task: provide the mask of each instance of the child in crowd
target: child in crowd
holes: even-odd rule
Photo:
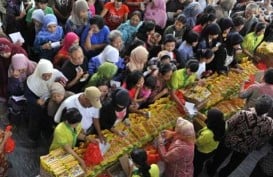
[[[116,29],[119,30],[122,34],[122,39],[125,45],[126,45],[130,44],[133,40],[134,36],[136,33],[139,27],[141,26],[142,22],[142,16],[141,12],[137,11],[134,11],[131,15],[131,16],[130,20],[128,20],[124,23],[123,23]]]
[[[200,79],[204,77],[207,77],[211,75],[212,71],[206,69],[206,65],[210,63],[214,58],[214,53],[209,49],[206,50],[201,52],[199,60],[199,67],[197,73],[196,71],[197,75],[197,78]]]
[[[136,95],[136,92],[138,88],[142,88],[144,83],[144,78],[142,72],[138,70],[136,70],[132,72],[128,74],[128,75],[125,82],[124,83],[122,87],[128,90],[130,98],[132,99],[130,100],[134,100]]]
[[[111,91],[110,84],[108,80],[101,80],[101,81],[97,83],[96,87],[100,90],[101,94],[101,95],[100,99],[103,106],[111,100]]]
[[[183,63],[186,63],[187,61],[195,56],[194,49],[197,45],[198,43],[199,37],[198,33],[197,33],[193,31],[189,31],[185,36],[184,40],[185,39],[179,47],[178,50],[180,56]]]
[[[149,75],[144,78],[144,83],[142,87],[137,87],[135,96],[133,102],[136,102],[141,108],[141,105],[145,104],[146,102],[149,98],[151,94],[153,89],[155,89],[156,83],[156,78],[154,76],[150,75]]]
[[[182,61],[178,52],[175,47],[176,47],[176,40],[173,35],[169,34],[167,35],[166,35],[164,40],[163,43],[162,49],[168,51],[169,53],[170,58],[171,56],[171,61],[175,63],[178,68],[180,68],[184,66],[184,62]]]
[[[47,14],[44,18],[42,30],[37,34],[35,38],[34,45],[35,49],[38,54],[39,58],[44,58],[52,61],[54,56],[58,50],[60,46],[60,41],[62,40],[63,36],[63,30],[61,26],[58,26],[57,19],[55,15],[51,14]]]
[[[183,37],[187,29],[186,22],[186,17],[182,14],[178,16],[177,16],[175,20],[174,24],[167,27],[164,32],[164,37],[168,34],[172,34],[175,38],[178,44],[182,43]]]
[[[158,70],[162,65],[166,64],[170,64],[174,72],[177,68],[176,66],[172,61],[171,63],[171,58],[168,51],[164,50],[160,52],[159,52],[157,57],[154,57],[149,60],[147,69],[148,73],[154,72],[154,70]],[[145,73],[144,74],[145,76]]]

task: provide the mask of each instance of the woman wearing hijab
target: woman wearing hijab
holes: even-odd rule
[[[101,129],[107,129],[116,134],[120,136],[123,136],[123,133],[115,129],[115,125],[119,122],[124,121],[127,116],[129,111],[130,99],[128,91],[124,89],[120,88],[117,88],[112,94],[112,100],[104,105],[102,107],[100,110],[100,117],[99,122],[100,120]]]
[[[59,107],[64,100],[75,93],[68,91],[66,91],[63,85],[58,82],[55,82],[51,85],[50,90],[50,98],[47,107],[47,114],[52,118],[53,118]]]
[[[27,55],[26,51],[21,47],[14,44],[9,41],[8,39],[4,38],[0,38],[0,99],[4,99],[4,101],[7,97],[7,93],[8,75],[8,69],[10,65],[11,61],[11,57],[15,54],[20,53]]]
[[[115,75],[117,73],[117,69],[118,69],[116,65],[112,63],[106,62],[99,66],[99,67],[96,73],[92,75],[92,76],[88,82],[86,87],[92,86],[96,86],[101,82],[104,80],[106,81],[110,81]]]
[[[222,112],[216,109],[210,109],[207,114],[206,122],[206,126],[200,130],[198,132],[197,136],[195,152],[194,159],[194,177],[198,177],[203,168],[203,163],[212,156],[216,149],[217,149],[220,142],[223,138],[225,134],[225,125],[224,116]]]
[[[132,51],[130,55],[130,60],[127,64],[127,67],[130,72],[137,70],[142,71],[143,71],[145,65],[148,59],[149,52],[148,52],[146,48],[142,46],[139,46],[137,47],[133,50]]]
[[[164,177],[192,177],[193,175],[194,166],[193,165],[194,153],[195,133],[194,128],[192,123],[186,120],[181,117],[179,117],[176,124],[175,131],[164,130],[164,131],[160,133],[158,140],[158,150],[161,158],[165,163],[166,167],[165,168]],[[170,142],[170,145],[168,149],[164,146],[166,142]]]
[[[40,59],[39,63],[37,65],[35,70],[32,75],[30,75],[27,79],[27,86],[25,90],[25,94],[24,94],[27,100],[28,106],[27,104],[30,117],[29,122],[29,135],[31,139],[36,140],[39,138],[42,126],[43,125],[47,125],[48,122],[44,122],[49,120],[42,116],[46,114],[44,114],[44,106],[47,99],[49,98],[50,94],[50,88],[52,84],[56,81],[64,82],[62,81],[66,80],[66,79],[63,74],[59,71],[53,68],[53,64],[49,61],[45,59]]]
[[[88,73],[91,75],[97,72],[99,66],[104,63],[107,62],[113,63],[116,64],[119,60],[119,51],[114,47],[110,45],[107,45],[102,52],[98,55],[90,59],[88,65]]]
[[[53,62],[54,66],[61,67],[62,67],[63,63],[67,60],[68,60],[69,56],[69,50],[71,46],[75,45],[79,45],[79,37],[76,33],[72,32],[68,32],[65,36],[63,41],[63,45],[62,47],[55,56]]]
[[[20,96],[24,94],[24,87],[27,77],[33,73],[37,64],[36,62],[31,61],[23,54],[16,54],[11,57],[11,63],[9,67],[8,74],[8,92],[11,97],[11,95]]]
[[[89,16],[88,11],[88,2],[87,4],[86,0],[77,0],[73,5],[71,15],[67,20],[65,26],[65,32],[74,32],[79,36],[81,36],[82,31],[83,33],[84,28],[88,23]]]
[[[150,20],[154,21],[157,26],[161,29],[163,30],[165,28],[167,20],[166,6],[166,2],[163,0],[150,0],[146,6],[144,16],[144,20]]]
[[[196,24],[196,20],[197,16],[202,12],[201,4],[200,6],[199,2],[193,2],[188,5],[187,5],[183,11],[183,13],[186,17],[187,21],[186,23],[190,29],[194,27]]]
[[[35,38],[34,45],[36,51],[40,59],[41,58],[45,58],[51,60],[53,60],[53,57],[58,50],[60,45],[60,41],[62,40],[63,36],[63,31],[62,27],[58,25],[57,19],[55,15],[51,14],[48,14],[44,16],[43,26],[40,32],[39,31]],[[57,45],[52,45],[55,44]]]

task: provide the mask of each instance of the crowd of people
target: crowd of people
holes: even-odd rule
[[[21,109],[14,113],[14,107],[23,109],[27,112],[28,132],[29,137],[34,143],[41,138],[53,138],[50,150],[62,147],[76,158],[85,170],[85,162],[71,149],[80,141],[98,142],[87,135],[95,133],[102,144],[107,141],[102,132],[104,128],[122,137],[127,136],[114,128],[117,123],[126,119],[129,113],[135,113],[149,117],[142,109],[153,103],[161,97],[170,96],[184,112],[188,114],[181,91],[197,84],[202,85],[205,79],[215,73],[228,75],[230,71],[241,73],[243,69],[239,64],[247,58],[257,65],[262,59],[255,51],[263,41],[273,42],[273,10],[271,1],[227,0],[115,0],[111,1],[97,0],[68,0],[64,1],[54,0],[9,0],[0,2],[0,99],[10,107],[9,117],[11,122]],[[222,112],[216,109],[209,110],[207,114],[206,127],[195,133],[192,123],[179,117],[174,131],[163,131],[158,137],[158,148],[161,158],[166,164],[165,177],[197,177],[201,172],[206,161],[207,174],[213,176],[217,169],[230,153],[233,152],[230,162],[218,172],[220,177],[228,176],[245,158],[250,153],[268,142],[273,132],[272,108],[273,82],[273,69],[268,69],[264,74],[262,83],[254,84],[245,91],[243,85],[238,96],[247,100],[245,108],[225,122]],[[134,164],[140,169],[131,176],[159,177],[158,166],[145,164],[146,154],[139,148],[131,153]],[[0,177],[5,175],[7,167],[3,148],[7,138],[11,136],[10,132],[0,132]],[[256,166],[253,175],[261,173],[272,177],[273,171]],[[11,41],[10,33],[20,32],[25,40]],[[272,162],[272,159],[265,162],[258,162],[260,166]],[[168,149],[165,142],[169,143]]]

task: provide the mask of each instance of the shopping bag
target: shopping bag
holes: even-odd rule
[[[90,143],[87,147],[86,151],[84,155],[84,160],[87,166],[96,165],[100,163],[103,159],[103,157],[99,147],[99,144],[95,143]]]
[[[4,146],[4,151],[5,153],[9,153],[13,152],[15,147],[15,143],[14,139],[13,139],[10,137],[9,137],[6,142]],[[13,126],[8,125],[5,130],[6,131],[11,131],[12,127]]]
[[[180,90],[176,90],[175,94],[179,99],[182,104],[185,105],[185,100],[183,92]],[[185,111],[181,106],[177,105],[177,108],[181,114],[185,114]]]

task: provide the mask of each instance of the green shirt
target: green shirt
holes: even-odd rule
[[[187,74],[186,72],[187,72],[185,68],[177,70],[172,74],[172,75],[171,79],[168,85],[169,85],[170,88],[174,90],[181,89],[185,88],[186,87],[191,84],[193,84],[197,76],[197,75],[198,74],[194,73],[190,75]]]
[[[26,22],[31,23],[32,21],[32,15],[33,11],[37,9],[37,8],[34,7],[29,10],[28,11],[26,17]],[[50,7],[46,7],[46,9],[44,11],[45,15],[48,14],[54,14],[54,12],[52,8]]]
[[[81,130],[81,128],[80,123],[76,130],[75,130],[68,124],[64,122],[61,122],[55,129],[52,143],[50,147],[50,151],[64,146],[65,145],[71,145],[71,147],[74,147],[76,145],[77,137],[79,134]]]
[[[151,177],[159,177],[160,175],[159,167],[155,164],[152,164],[150,167],[150,168],[149,172]],[[133,173],[132,177],[140,177],[140,175],[136,174]]]
[[[219,142],[214,140],[214,134],[211,130],[206,127],[205,127],[199,131],[196,143],[197,148],[199,152],[205,153],[209,153],[213,151],[218,148]]]
[[[258,44],[260,44],[260,43],[262,40],[264,36],[265,35],[260,35],[258,36],[254,33],[256,32],[252,32],[250,33],[249,33],[245,36],[243,41],[242,43],[242,47],[247,50],[251,53],[253,53]]]

